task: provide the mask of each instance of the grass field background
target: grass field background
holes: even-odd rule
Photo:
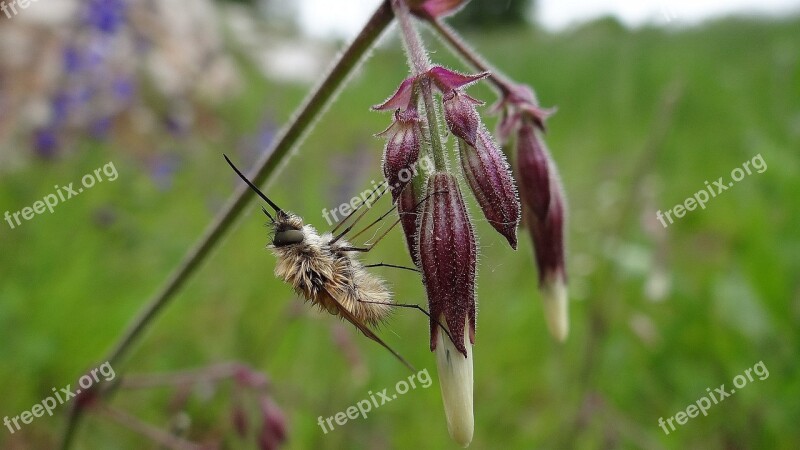
[[[479,312],[475,359],[475,437],[471,448],[793,448],[800,440],[800,378],[798,370],[800,300],[800,19],[775,20],[731,19],[683,30],[626,30],[612,21],[598,21],[558,35],[519,28],[467,37],[477,48],[510,77],[535,86],[542,104],[560,108],[549,123],[548,142],[561,172],[569,203],[568,251],[572,333],[564,345],[555,344],[546,331],[527,232],[516,253],[480,218]],[[168,139],[152,151],[173,162],[175,169],[167,187],[155,181],[144,161],[122,143],[86,141],[56,162],[36,160],[0,178],[0,208],[15,211],[112,160],[120,176],[13,230],[0,224],[0,416],[19,414],[96,363],[147,298],[153,294],[199,236],[238,182],[220,156],[225,151],[245,166],[254,160],[254,152],[242,150],[242,137],[257,135],[265,115],[279,124],[287,120],[308,86],[269,82],[243,61],[247,89],[214,108],[218,139]],[[149,331],[117,374],[171,371],[239,359],[267,373],[289,422],[289,448],[450,448],[432,354],[428,350],[428,321],[416,311],[399,311],[379,333],[420,369],[427,368],[435,381],[325,435],[317,425],[317,416],[330,416],[409,375],[390,355],[333,317],[303,306],[292,290],[275,279],[263,217],[254,201],[226,239]],[[324,229],[323,208],[331,209],[379,180],[382,142],[372,136],[386,127],[390,117],[369,111],[369,107],[387,97],[406,74],[405,61],[393,36],[378,48],[267,189],[275,201]],[[192,419],[191,438],[201,441],[223,436],[228,448],[251,448],[251,441],[234,438],[229,419],[228,387],[215,391],[198,389],[186,408]],[[656,220],[655,211],[668,209],[760,153],[767,166],[665,229]],[[672,416],[760,361],[770,370],[768,379],[753,382],[668,436],[659,428],[658,418]],[[75,449],[157,448],[103,417],[91,416],[84,422]],[[166,428],[172,417],[169,389],[118,393],[111,404]],[[67,412],[63,408],[12,435],[0,431],[1,448],[52,448]],[[398,300],[424,304],[424,289],[415,273],[377,269],[390,282]],[[400,232],[394,231],[366,261],[409,264]],[[466,69],[430,36],[436,63]],[[477,86],[470,93],[491,103],[495,98],[487,86]],[[470,199],[472,216],[482,217]]]

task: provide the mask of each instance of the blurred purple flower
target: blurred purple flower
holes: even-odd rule
[[[67,74],[72,74],[78,72],[82,68],[83,62],[83,57],[78,49],[72,46],[67,46],[63,51],[62,58],[63,56],[63,63],[64,69]]]
[[[278,131],[278,126],[269,112],[265,113],[258,126],[258,129],[251,134],[243,136],[238,145],[243,155],[247,158],[251,158],[253,161],[269,148],[273,141]]]
[[[259,152],[266,150],[272,143],[278,130],[278,128],[274,120],[268,117],[262,121],[259,131],[256,138],[256,145]]]
[[[72,102],[69,95],[66,92],[60,91],[53,96],[51,103],[52,112],[51,123],[55,125],[62,123],[66,120],[70,106]]]
[[[103,64],[107,61],[110,48],[108,39],[102,37],[98,37],[88,41],[90,42],[86,45],[85,56],[86,69],[93,69],[102,68]]]
[[[136,91],[136,87],[133,80],[129,77],[124,76],[120,76],[115,79],[112,84],[112,90],[117,99],[118,100],[126,103],[133,99],[134,95]]]
[[[114,34],[125,21],[126,17],[126,6],[124,0],[89,0],[86,5],[86,14],[85,19],[87,24],[102,32],[109,34]]]
[[[155,156],[150,165],[150,173],[155,185],[162,190],[167,190],[171,187],[175,172],[177,171],[180,161],[177,156],[169,155]]]
[[[56,155],[59,145],[57,133],[55,129],[50,127],[40,128],[34,132],[33,143],[34,151],[36,155],[44,159],[51,159]]]
[[[107,116],[94,121],[90,126],[90,134],[93,138],[98,139],[103,139],[107,137],[113,123],[113,117]]]

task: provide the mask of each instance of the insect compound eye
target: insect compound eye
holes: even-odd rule
[[[289,229],[291,230],[280,231],[276,232],[273,241],[273,245],[278,247],[301,243],[304,239],[304,235],[303,231],[299,230]]]

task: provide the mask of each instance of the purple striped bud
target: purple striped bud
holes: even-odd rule
[[[443,318],[449,330],[456,349],[466,357],[467,353],[465,342],[465,327],[469,327],[469,342],[474,344],[475,322],[475,277],[477,258],[477,249],[473,228],[455,177],[445,172],[438,172],[429,177],[427,185],[427,193],[429,197],[424,203],[419,233],[419,257],[428,298],[430,311],[431,350],[436,349],[437,336],[440,331],[437,320]]]
[[[538,129],[546,130],[545,121],[556,112],[556,108],[547,109],[540,107],[533,91],[529,86],[523,85],[514,85],[504,96],[500,101],[491,108],[492,111],[500,113],[500,119],[497,126],[497,136],[500,142],[505,144],[524,119],[534,120],[533,121]]]
[[[568,314],[568,302],[564,253],[564,226],[565,222],[563,200],[559,192],[552,200],[550,210],[546,219],[542,221],[526,207],[526,220],[530,222],[529,228],[530,234],[534,242],[534,249],[539,275],[539,285],[543,298],[543,304],[547,325],[550,332],[557,340],[563,342],[567,337],[569,331]]]
[[[415,266],[419,266],[418,241],[418,229],[419,203],[421,199],[415,185],[412,183],[406,186],[401,192],[397,201],[397,207],[410,256]]]
[[[454,135],[462,139],[474,147],[481,124],[480,119],[475,107],[484,103],[475,99],[459,90],[453,90],[443,96],[443,103],[445,119],[449,129]]]
[[[395,111],[395,119],[391,126],[379,135],[385,136],[387,141],[383,157],[383,169],[384,175],[392,192],[394,202],[413,177],[413,166],[418,159],[423,138],[418,116],[414,109]]]
[[[485,128],[478,133],[475,147],[459,139],[459,152],[461,164],[465,177],[481,208],[486,218],[493,227],[507,239],[512,248],[517,249],[517,228],[521,218],[520,204],[515,183],[508,163],[503,153],[496,145]]]
[[[247,415],[242,405],[237,403],[234,407],[231,413],[231,417],[232,423],[236,432],[240,437],[244,437],[247,435],[248,427],[248,420]]]
[[[539,281],[543,284],[551,278],[557,278],[566,279],[564,251],[564,228],[565,222],[563,200],[559,189],[553,197],[546,218],[542,220],[534,214],[529,213],[526,218],[529,223],[530,234],[534,243],[536,260],[539,273]]]
[[[532,122],[525,120],[519,130],[517,144],[517,168],[519,175],[521,198],[541,222],[545,220],[550,207],[551,197],[551,188],[550,173],[552,168],[548,151],[544,143]]]
[[[475,279],[477,256],[477,248],[473,228],[455,177],[447,173],[438,172],[428,178],[427,193],[430,197],[425,201],[420,223],[419,242],[419,258],[429,302],[431,339],[431,350],[435,351],[438,373],[449,433],[454,440],[465,447],[471,442],[474,430],[473,397],[473,357],[472,347],[475,341]]]
[[[287,428],[286,419],[282,411],[274,402],[270,397],[263,397],[260,401],[261,412],[263,417],[263,426],[257,438],[258,442],[259,448],[263,450],[273,450],[278,448],[286,441],[287,435]]]
[[[565,199],[557,171],[544,142],[532,122],[526,119],[521,126],[518,137],[518,166],[522,197],[525,205],[525,217],[533,243],[539,278],[540,290],[543,296],[544,309],[548,327],[552,335],[561,342],[568,336],[568,303],[566,281],[564,236],[565,218]]]

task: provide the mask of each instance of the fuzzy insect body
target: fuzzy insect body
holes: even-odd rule
[[[357,319],[370,325],[378,325],[388,317],[392,301],[392,295],[381,279],[369,273],[358,260],[354,251],[347,251],[351,246],[346,240],[340,240],[331,244],[335,237],[329,233],[320,235],[312,225],[304,225],[301,218],[288,212],[285,218],[278,217],[274,225],[276,234],[288,229],[302,231],[302,241],[294,244],[280,246],[272,244],[267,247],[275,254],[277,261],[275,275],[289,284],[308,301],[334,315],[340,315],[340,309],[344,308]]]
[[[272,242],[267,247],[277,256],[276,276],[289,284],[309,302],[348,321],[365,335],[385,348],[411,370],[416,369],[372,331],[368,325],[378,325],[388,317],[392,303],[392,295],[381,279],[369,273],[356,257],[356,252],[369,250],[351,247],[349,243],[341,238],[352,226],[335,238],[330,232],[320,235],[313,226],[304,224],[299,216],[281,209],[264,194],[225,156],[226,161],[242,180],[275,211],[275,218],[262,206],[262,210],[269,219],[272,230]]]

